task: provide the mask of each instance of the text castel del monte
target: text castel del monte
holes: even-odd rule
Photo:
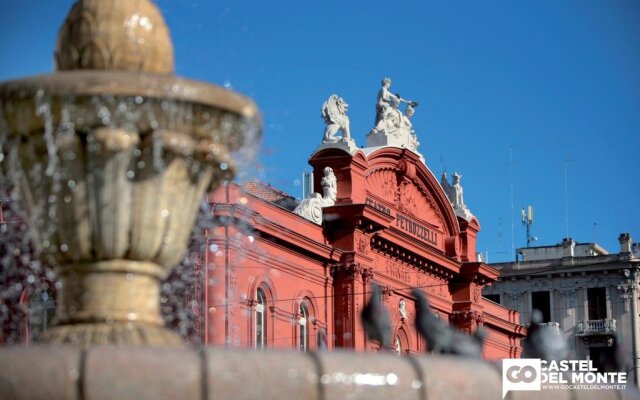
[[[428,349],[414,327],[415,303],[411,290],[417,288],[425,293],[439,318],[471,334],[482,325],[487,332],[483,357],[493,359],[520,356],[520,342],[524,330],[516,312],[481,297],[481,288],[498,278],[498,271],[476,258],[476,237],[481,226],[465,204],[459,173],[437,179],[429,169],[419,149],[419,141],[410,120],[419,103],[390,93],[391,80],[384,78],[375,103],[375,122],[366,136],[366,144],[360,147],[351,136],[347,101],[333,94],[322,104],[321,114],[327,128],[317,134],[322,140],[309,159],[313,172],[313,191],[297,205],[292,197],[262,183],[230,184],[209,195],[208,199],[219,225],[209,236],[209,243],[200,262],[204,267],[204,282],[217,282],[205,289],[199,333],[208,344],[232,347],[315,349],[321,347],[376,351],[381,346],[366,337],[359,314],[370,296],[372,282],[382,288],[382,303],[391,314],[392,334],[391,348],[401,354],[421,353]]]

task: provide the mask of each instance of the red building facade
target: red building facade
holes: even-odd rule
[[[393,348],[404,355],[427,351],[413,324],[415,313],[411,287],[421,288],[440,317],[467,333],[482,325],[489,331],[483,355],[489,359],[518,357],[524,328],[518,324],[518,313],[482,298],[480,289],[497,278],[498,271],[476,260],[475,244],[480,225],[475,217],[465,219],[457,216],[441,185],[416,153],[400,147],[379,147],[348,151],[338,147],[323,146],[309,159],[314,171],[314,187],[320,187],[324,169],[330,166],[336,177],[336,203],[322,209],[322,224],[317,224],[291,212],[291,198],[267,186],[252,184],[241,187],[232,183],[207,197],[219,226],[209,233],[207,249],[203,257],[205,287],[204,300],[204,341],[208,344],[232,347],[317,349],[321,337],[329,348],[350,348],[362,351],[376,351],[379,345],[366,339],[359,315],[370,294],[370,283],[374,282],[383,287],[383,301],[393,320]]]

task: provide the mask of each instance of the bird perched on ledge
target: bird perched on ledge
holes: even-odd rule
[[[365,306],[362,311],[361,316],[364,330],[368,338],[379,343],[382,349],[388,349],[391,343],[391,336],[392,330],[390,318],[388,313],[381,301],[381,289],[379,285],[372,283],[371,288],[372,293],[368,303]]]
[[[457,355],[474,358],[482,358],[482,348],[486,332],[483,328],[478,328],[473,335],[468,335],[456,329],[450,327],[433,313],[430,308],[426,297],[421,290],[414,288],[412,292],[416,302],[416,317],[415,322],[417,331],[425,340],[431,352],[436,353]]]
[[[547,325],[542,325],[543,319],[543,315],[540,310],[534,309],[532,313],[531,322],[528,328],[527,336],[523,344],[523,349],[522,358],[538,358],[549,361],[554,360],[562,360],[567,358],[568,352],[566,341],[562,334],[558,331]]]

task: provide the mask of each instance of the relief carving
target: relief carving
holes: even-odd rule
[[[484,324],[484,318],[483,313],[477,311],[469,310],[463,310],[461,311],[454,311],[451,315],[451,319],[454,324],[458,326],[469,325],[469,324],[473,327],[480,326]]]
[[[572,309],[576,307],[576,301],[578,286],[574,287],[562,287],[557,290],[560,296],[562,303],[563,307],[568,315]]]
[[[398,188],[398,204],[399,210],[403,212],[412,216],[417,216],[419,211],[416,200],[416,196],[417,194],[414,186],[408,181],[404,181]]]
[[[386,273],[390,276],[403,281],[407,283],[410,283],[411,274],[409,268],[399,263],[389,259],[385,260],[386,269]]]
[[[372,280],[374,275],[373,270],[370,268],[362,268],[361,277],[362,275],[362,280],[364,285],[368,285]]]
[[[473,301],[477,303],[480,301],[481,295],[481,287],[478,285],[474,285],[473,290],[472,288],[473,297]]]
[[[398,312],[402,321],[404,321],[407,319],[407,315],[406,304],[404,299],[400,299],[398,306]]]
[[[508,292],[504,293],[504,297],[505,305],[508,308],[513,309],[522,314],[523,308],[523,297],[525,293],[524,291],[519,291],[517,292]]]
[[[356,248],[358,252],[364,255],[368,255],[369,253],[370,242],[369,238],[365,235],[361,233],[357,233],[356,236]]]
[[[634,289],[637,289],[636,281],[638,276],[638,271],[636,270],[632,272],[628,269],[624,269],[622,273],[623,273],[624,278],[622,283],[616,286],[617,290],[620,292],[620,296],[624,303],[624,308],[625,312],[629,312],[630,310],[631,301],[633,300]]]

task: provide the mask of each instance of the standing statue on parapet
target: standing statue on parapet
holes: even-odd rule
[[[443,172],[441,178],[441,185],[450,202],[451,203],[456,214],[464,219],[468,220],[473,216],[466,205],[465,205],[463,197],[463,189],[460,180],[462,176],[455,171],[452,175],[452,184],[449,184],[446,172]]]
[[[452,186],[451,186],[453,197],[452,195],[453,200],[452,202],[460,207],[465,207],[463,196],[463,189],[460,183],[460,179],[462,176],[455,171],[452,175]]]
[[[337,198],[337,179],[331,167],[325,167],[323,171],[324,172],[324,176],[321,181],[321,185],[323,188],[323,199],[322,199],[326,206],[333,205]]]
[[[331,167],[325,167],[323,171],[324,172],[324,176],[321,181],[321,185],[323,188],[323,196],[315,192],[310,194],[308,198],[302,200],[300,204],[295,208],[293,212],[298,215],[319,225],[322,225],[322,208],[334,205],[337,198],[337,179]]]
[[[348,109],[348,104],[341,98],[337,95],[333,93],[323,104],[321,110],[321,116],[325,122],[326,126],[323,136],[323,143],[335,143],[340,140],[347,141],[351,141],[349,126],[349,119],[346,113]],[[342,138],[337,137],[336,134],[338,130],[342,130]]]

